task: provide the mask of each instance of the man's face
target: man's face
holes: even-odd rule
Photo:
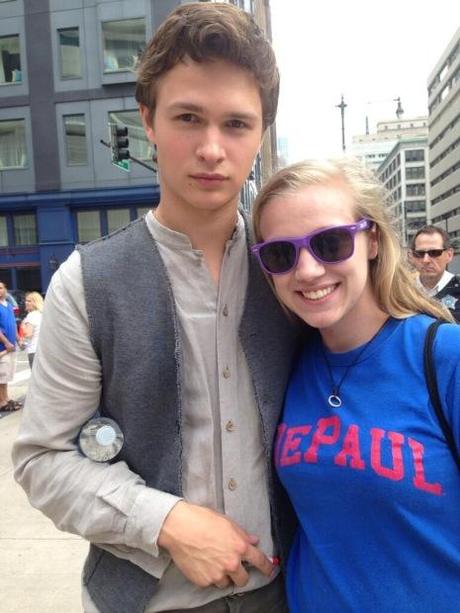
[[[454,251],[450,248],[443,251],[439,257],[432,257],[427,253],[421,258],[415,257],[413,253],[410,256],[410,260],[419,273],[421,282],[425,287],[430,288],[434,287],[441,278],[448,264],[452,259]],[[429,234],[422,233],[417,236],[415,243],[415,251],[443,250],[443,239],[441,235],[437,233]]]
[[[156,106],[152,122],[150,110],[141,105],[140,111],[147,137],[157,148],[161,192],[160,209],[188,219],[194,213],[210,213],[229,207],[236,210],[241,187],[249,174],[262,137],[262,106],[258,85],[250,72],[227,61],[221,60],[198,63],[186,58],[161,77],[156,88]]]
[[[0,282],[0,300],[4,300],[6,298],[7,290],[5,285],[4,284]]]

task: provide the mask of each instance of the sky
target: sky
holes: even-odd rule
[[[460,0],[388,0],[384,2],[373,0],[270,0],[273,42],[281,74],[281,89],[277,123],[277,137],[288,137],[289,163],[305,158],[334,156],[342,154],[341,114],[336,105],[340,104],[342,94],[347,105],[345,112],[345,138],[348,151],[354,135],[364,134],[367,114],[371,133],[375,131],[377,122],[396,118],[396,98],[400,97],[405,119],[427,114],[427,81],[429,75],[460,25]]]

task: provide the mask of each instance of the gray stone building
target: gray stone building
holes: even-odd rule
[[[403,246],[408,246],[417,230],[428,223],[429,176],[427,131],[425,127],[425,135],[415,136],[401,136],[396,143],[376,172],[378,176],[390,193],[392,197],[390,208],[399,225]]]
[[[460,239],[460,29],[459,27],[428,77],[429,137],[430,194],[431,222],[446,229],[456,245],[456,257],[450,269],[460,272],[460,257],[459,253]]]

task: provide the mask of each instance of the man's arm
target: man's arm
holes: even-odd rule
[[[4,344],[6,351],[10,352],[15,351],[15,345],[9,341],[7,337],[4,334],[2,330],[0,330],[0,342]]]
[[[99,406],[101,370],[99,361],[89,340],[88,323],[83,296],[79,253],[74,253],[54,276],[48,292],[41,328],[39,342],[19,433],[13,449],[15,477],[28,494],[31,504],[50,517],[59,529],[78,534],[95,543],[119,547],[119,556],[129,548],[157,556],[159,552],[156,541],[164,519],[179,499],[166,493],[146,487],[142,478],[130,470],[125,462],[96,463],[83,456],[76,443],[81,426],[92,417]],[[161,574],[170,559],[164,556],[156,571]]]

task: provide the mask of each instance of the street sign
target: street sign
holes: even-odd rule
[[[123,170],[127,172],[130,172],[130,161],[128,160],[121,160],[117,161],[112,161],[112,164]]]

